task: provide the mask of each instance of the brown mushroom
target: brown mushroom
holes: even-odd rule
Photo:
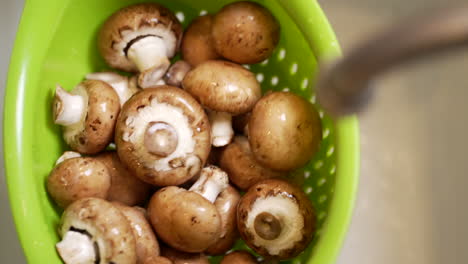
[[[155,257],[160,255],[160,251],[159,244],[153,231],[148,221],[145,216],[145,209],[138,207],[130,207],[116,202],[111,203],[118,209],[120,210],[129,222],[132,228],[136,243],[137,264],[144,264],[144,261],[150,258]]]
[[[201,16],[193,20],[186,30],[183,37],[181,46],[181,50],[182,56],[190,65],[195,66],[203,62],[208,60],[212,60],[220,58],[215,49],[211,33],[212,29],[212,22],[213,16],[208,14],[208,15]]]
[[[216,52],[223,57],[240,64],[251,64],[260,62],[268,58],[272,53],[279,41],[280,33],[280,25],[276,19],[269,10],[257,3],[244,1],[229,4],[223,7],[214,17],[212,27],[212,35]]]
[[[240,250],[238,251],[234,251],[224,256],[220,263],[221,264],[257,264],[258,262],[254,256],[248,252],[246,251]]]
[[[215,60],[202,63],[189,72],[185,77],[182,83],[184,89],[194,96],[203,106],[209,109],[209,116],[212,127],[212,142],[214,146],[219,147],[229,144],[234,134],[231,122],[231,116],[245,113],[250,111],[261,96],[261,92],[260,85],[252,72],[237,64],[225,61],[213,61]]]
[[[177,87],[181,87],[182,85],[182,81],[187,73],[191,70],[191,68],[190,64],[183,60],[180,60],[171,65],[171,66],[166,73],[163,79],[167,85],[175,86]]]
[[[172,186],[163,188],[154,194],[149,203],[148,208],[149,215],[152,225],[160,239],[170,246],[178,250],[186,252],[195,253],[202,252],[218,240],[221,235],[222,220],[218,211],[214,204],[213,204],[218,196],[228,185],[228,179],[226,173],[213,166],[203,168],[199,179],[195,183],[188,191],[179,187]]]
[[[172,261],[173,264],[208,264],[210,263],[207,257],[202,253],[190,253],[182,252],[166,246],[161,248],[161,254]]]
[[[238,206],[237,218],[238,228],[241,236],[249,247],[262,256],[269,258],[276,258],[280,260],[293,258],[303,251],[309,244],[314,234],[316,221],[314,210],[310,201],[300,188],[294,186],[283,180],[275,179],[268,179],[253,185],[241,199]]]
[[[199,173],[206,161],[210,150],[210,126],[204,110],[192,96],[183,90],[175,87],[167,86],[159,86],[155,88],[148,88],[133,96],[124,106],[119,116],[116,128],[115,139],[118,154],[123,164],[133,173],[142,180],[151,184],[159,186],[178,185],[183,183]]]
[[[66,159],[58,164],[51,172],[47,180],[47,188],[48,192],[52,198],[60,207],[65,208],[74,201],[84,198],[89,197],[106,198],[111,184],[111,177],[105,165],[96,159],[89,157],[75,157],[73,158]]]
[[[128,170],[121,162],[116,152],[104,152],[95,157],[98,160],[106,166],[111,178],[111,185],[107,196],[107,200],[119,202],[129,206],[138,205],[142,204],[149,198],[152,186],[147,183],[142,181]]]
[[[208,255],[221,255],[231,249],[235,242],[239,238],[239,234],[237,230],[237,220],[236,218],[237,206],[241,196],[237,190],[231,186],[230,186],[219,194],[214,204],[220,214],[222,227],[221,229],[222,231],[220,236],[218,240],[205,251]]]
[[[86,75],[86,80],[98,80],[103,81],[109,84],[115,91],[119,97],[121,106],[134,94],[140,90],[136,83],[136,78],[129,77],[120,75],[114,72],[96,72],[94,73],[90,73]]]
[[[86,198],[76,201],[66,208],[61,218],[59,233],[62,239],[56,246],[58,252],[63,261],[67,264],[86,263],[108,264],[111,263],[136,263],[137,258],[136,253],[136,245],[131,226],[123,214],[109,202],[98,198]]]
[[[275,171],[263,166],[256,161],[251,150],[247,138],[243,136],[236,136],[233,142],[224,148],[221,153],[219,163],[220,167],[228,173],[231,182],[242,190],[245,191],[251,186],[259,181],[271,178],[277,178],[285,176],[284,172]]]
[[[97,80],[88,80],[81,82],[73,91],[68,92],[58,85],[56,89],[53,108],[54,119],[54,123],[64,126],[63,131],[63,136],[65,141],[70,147],[70,148],[83,154],[94,154],[103,150],[111,142],[114,131],[115,123],[120,110],[120,101],[118,95],[110,85],[105,82]]]
[[[310,102],[290,92],[273,92],[261,98],[255,106],[248,124],[249,138],[249,142],[253,153],[257,161],[261,164],[274,170],[289,171],[304,166],[313,156],[318,151],[322,136],[322,131],[320,118],[318,112]]]
[[[131,72],[140,72],[138,82],[141,88],[146,88],[152,86],[161,79],[170,65],[169,59],[173,57],[179,48],[183,30],[182,26],[175,16],[170,10],[159,4],[153,3],[142,3],[128,6],[123,8],[116,12],[106,20],[99,33],[98,45],[100,53],[106,62],[112,67],[121,70]]]

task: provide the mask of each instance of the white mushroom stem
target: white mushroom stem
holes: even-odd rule
[[[229,144],[234,136],[234,131],[232,127],[232,117],[229,113],[212,111],[208,110],[208,116],[211,126],[211,137],[212,145],[216,147],[221,147]]]
[[[132,44],[128,50],[127,54],[128,58],[134,62],[141,73],[149,69],[164,63],[168,61],[167,54],[166,44],[162,38],[155,36],[148,36],[139,40]]]
[[[56,165],[57,165],[64,161],[68,159],[79,157],[81,157],[81,154],[77,152],[73,151],[65,151],[57,160],[55,164]]]
[[[212,203],[214,203],[219,194],[223,191],[229,186],[228,181],[228,177],[226,173],[219,168],[214,166],[210,166],[202,169],[200,177],[192,186],[189,190],[197,193],[201,195]]]
[[[118,74],[113,72],[97,72],[95,73],[91,73],[86,75],[86,80],[100,80],[105,82],[112,86],[113,89],[115,90],[119,97],[121,106],[137,91],[132,91],[130,88],[129,81],[127,77]]]
[[[92,240],[86,235],[75,231],[67,231],[65,235],[62,240],[58,243],[56,245],[57,250],[63,261],[67,264],[91,264],[95,263],[95,257],[96,259],[95,251]]]
[[[68,126],[79,122],[85,112],[85,101],[83,97],[84,96],[72,94],[66,91],[59,85],[57,85],[56,88],[54,103],[54,115],[55,119],[54,122],[59,125]]]

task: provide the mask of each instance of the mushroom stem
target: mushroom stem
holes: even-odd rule
[[[170,125],[164,122],[150,122],[147,127],[145,134],[144,140],[144,144],[147,150],[151,153],[159,156],[166,157],[172,153],[176,150],[178,144],[178,140],[177,131]]]
[[[121,106],[137,91],[132,91],[130,87],[128,78],[113,72],[97,72],[95,73],[91,73],[86,75],[86,80],[100,80],[105,82],[112,86],[115,91],[119,97]]]
[[[277,238],[281,233],[282,229],[281,225],[281,221],[277,217],[270,213],[266,212],[261,212],[263,213],[258,214],[255,219],[254,222],[254,228],[256,233],[262,238],[266,240],[273,240]]]
[[[93,243],[90,238],[86,235],[79,232],[73,231],[67,231],[65,235],[62,240],[58,243],[56,245],[57,250],[63,261],[67,264],[76,264],[95,263],[96,254],[95,249]]]
[[[155,36],[148,36],[138,40],[130,46],[127,52],[128,58],[133,61],[141,73],[138,82],[142,88],[147,88],[156,84],[164,75],[170,65],[170,61],[167,57],[167,51],[165,43],[162,38]]]
[[[231,114],[224,112],[219,112],[208,110],[208,117],[211,125],[212,145],[216,147],[221,147],[229,144],[234,136],[234,132],[232,126],[232,118]]]
[[[68,159],[79,157],[81,157],[81,154],[79,152],[71,151],[65,151],[57,160],[55,164],[56,165],[57,165],[62,162]]]
[[[228,182],[228,178],[227,174],[216,166],[210,166],[202,169],[200,177],[192,186],[189,190],[197,193],[201,195],[212,203],[214,203],[219,194],[223,191],[229,186]]]
[[[79,122],[81,119],[85,111],[85,102],[84,98],[80,95],[75,95],[70,93],[66,91],[59,85],[57,85],[55,94],[54,103],[54,107],[53,111],[54,115],[54,122],[59,125],[68,126]]]

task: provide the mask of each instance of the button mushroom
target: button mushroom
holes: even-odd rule
[[[133,96],[124,106],[118,119],[115,136],[115,140],[119,157],[126,167],[138,177],[144,181],[157,186],[180,185],[199,173],[206,161],[210,151],[210,126],[206,115],[203,109],[195,99],[186,92],[179,88],[167,86],[159,86],[155,88],[148,88]]]
[[[73,202],[82,198],[91,197],[106,198],[111,184],[111,178],[106,166],[96,159],[89,157],[76,157],[72,158],[66,159],[58,164],[51,172],[47,180],[47,188],[48,192],[52,198],[60,207],[65,208]]]
[[[212,127],[212,144],[217,147],[227,145],[231,140],[234,134],[231,122],[231,116],[245,113],[250,111],[261,96],[261,92],[260,85],[252,72],[237,64],[225,61],[207,61],[200,64],[188,73],[185,77],[182,83],[184,89],[194,96],[203,106],[212,111],[209,114]]]
[[[152,86],[161,79],[170,65],[169,59],[174,56],[179,47],[183,31],[182,26],[173,13],[168,9],[156,3],[142,3],[125,7],[115,13],[106,20],[99,33],[98,44],[99,50],[102,56],[111,67],[128,72],[140,72],[138,83],[140,87],[145,88]]]
[[[290,92],[272,92],[259,100],[252,111],[251,117],[248,124],[249,143],[256,160],[261,164],[274,170],[289,171],[304,166],[318,150],[322,137],[322,131],[320,118],[317,111],[311,103],[297,95]]]
[[[59,233],[62,239],[56,246],[58,252],[63,261],[67,264],[97,263],[98,264],[123,263],[136,263],[136,246],[134,237],[129,223],[123,214],[109,202],[98,198],[85,198],[76,201],[66,208],[61,218],[61,223],[59,229]]]
[[[114,132],[115,123],[120,110],[120,106],[119,97],[110,85],[102,81],[96,80],[88,80],[81,82],[73,91],[68,92],[58,85],[57,86],[53,105],[54,123],[64,126],[63,135],[65,142],[74,150],[84,154],[94,154],[100,152],[111,142]]]
[[[153,231],[145,216],[146,211],[142,208],[136,207],[130,207],[116,202],[111,203],[124,215],[129,222],[132,228],[136,243],[136,247],[137,263],[142,264],[144,263],[144,261],[153,257],[159,256],[160,252],[159,244]]]
[[[257,264],[258,262],[255,257],[246,251],[240,250],[238,251],[234,251],[224,256],[220,263],[221,264]]]
[[[220,156],[219,164],[222,169],[228,173],[231,182],[242,190],[246,191],[249,187],[258,182],[266,179],[283,177],[285,173],[272,170],[259,164],[253,156],[249,143],[246,137],[242,136],[236,136],[233,142],[224,148],[221,153]]]
[[[143,263],[141,264],[175,264],[171,260],[165,257],[158,256],[155,256],[145,259]]]
[[[219,194],[228,186],[228,179],[226,173],[213,166],[202,169],[200,177],[188,191],[184,189],[174,186],[166,187],[160,190],[153,195],[148,206],[148,211],[151,222],[159,238],[175,249],[190,253],[202,252],[214,243],[220,238],[221,234],[222,221],[219,213],[214,203]]]
[[[151,189],[151,185],[142,181],[131,173],[121,162],[116,152],[105,152],[94,157],[105,165],[111,177],[111,183],[109,191],[108,190],[107,200],[112,201],[116,201],[130,206],[143,204],[150,196]]]
[[[216,200],[214,204],[217,209],[219,214],[221,218],[222,230],[221,234],[218,240],[205,251],[208,255],[221,255],[230,250],[235,242],[239,237],[237,229],[237,221],[236,216],[237,210],[237,206],[240,199],[240,195],[238,191],[234,188],[232,186],[228,186],[224,191],[220,193]]]
[[[181,46],[181,50],[182,56],[190,65],[195,66],[205,61],[210,60],[214,60],[220,58],[220,55],[216,52],[213,41],[211,33],[212,33],[212,24],[213,16],[208,14],[208,15],[201,16],[193,20],[186,30],[183,37]]]
[[[182,85],[182,81],[187,73],[191,70],[191,68],[190,64],[183,60],[179,60],[172,65],[166,73],[163,79],[167,85],[179,87],[183,86]]]
[[[97,72],[93,73],[86,74],[86,80],[100,80],[105,82],[109,84],[115,91],[119,97],[121,106],[134,94],[141,90],[137,86],[135,78],[131,78],[124,76],[118,74],[113,72]]]
[[[312,239],[316,224],[315,214],[311,203],[307,196],[298,188],[282,180],[276,179],[268,179],[253,185],[241,199],[238,206],[237,218],[238,228],[241,236],[249,247],[262,256],[276,258],[281,260],[295,257],[305,249]]]
[[[269,10],[259,4],[252,2],[243,1],[229,4],[223,7],[214,17],[212,27],[212,35],[216,52],[225,58],[234,62],[242,64],[251,64],[260,62],[268,58],[272,53],[279,41],[280,33],[280,27],[278,22]]]
[[[172,248],[168,247],[162,247],[161,250],[161,254],[171,260],[173,264],[208,264],[210,263],[207,257],[202,253],[189,253],[178,251]]]
[[[73,151],[65,151],[57,160],[55,164],[56,166],[60,163],[68,159],[79,157],[81,157],[81,154],[77,152]]]

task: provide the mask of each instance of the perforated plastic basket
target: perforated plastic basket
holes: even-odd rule
[[[51,117],[51,101],[55,84],[59,83],[70,89],[83,79],[86,73],[108,69],[98,53],[96,42],[98,28],[108,16],[123,6],[142,1],[126,0],[27,0],[18,33],[11,62],[5,101],[4,122],[5,161],[10,200],[17,229],[26,257],[30,263],[61,263],[54,247],[59,238],[56,231],[60,213],[46,193],[45,180],[53,167],[56,159],[65,148],[59,128],[53,124]],[[320,111],[323,124],[323,140],[320,151],[308,165],[295,173],[317,210],[318,222],[318,231],[309,249],[289,263],[307,263],[314,264],[333,263],[338,253],[346,232],[352,212],[358,179],[358,133],[357,120],[353,117],[334,122]],[[332,30],[316,1],[310,0],[259,0],[258,2],[270,9],[281,23],[281,39],[278,47],[270,59],[259,64],[250,66],[265,90],[291,90],[315,103],[313,88],[318,61],[340,55],[339,47]],[[206,12],[214,12],[230,1],[212,0],[158,0],[176,13],[185,26],[195,17]],[[237,247],[245,248],[240,242]]]

